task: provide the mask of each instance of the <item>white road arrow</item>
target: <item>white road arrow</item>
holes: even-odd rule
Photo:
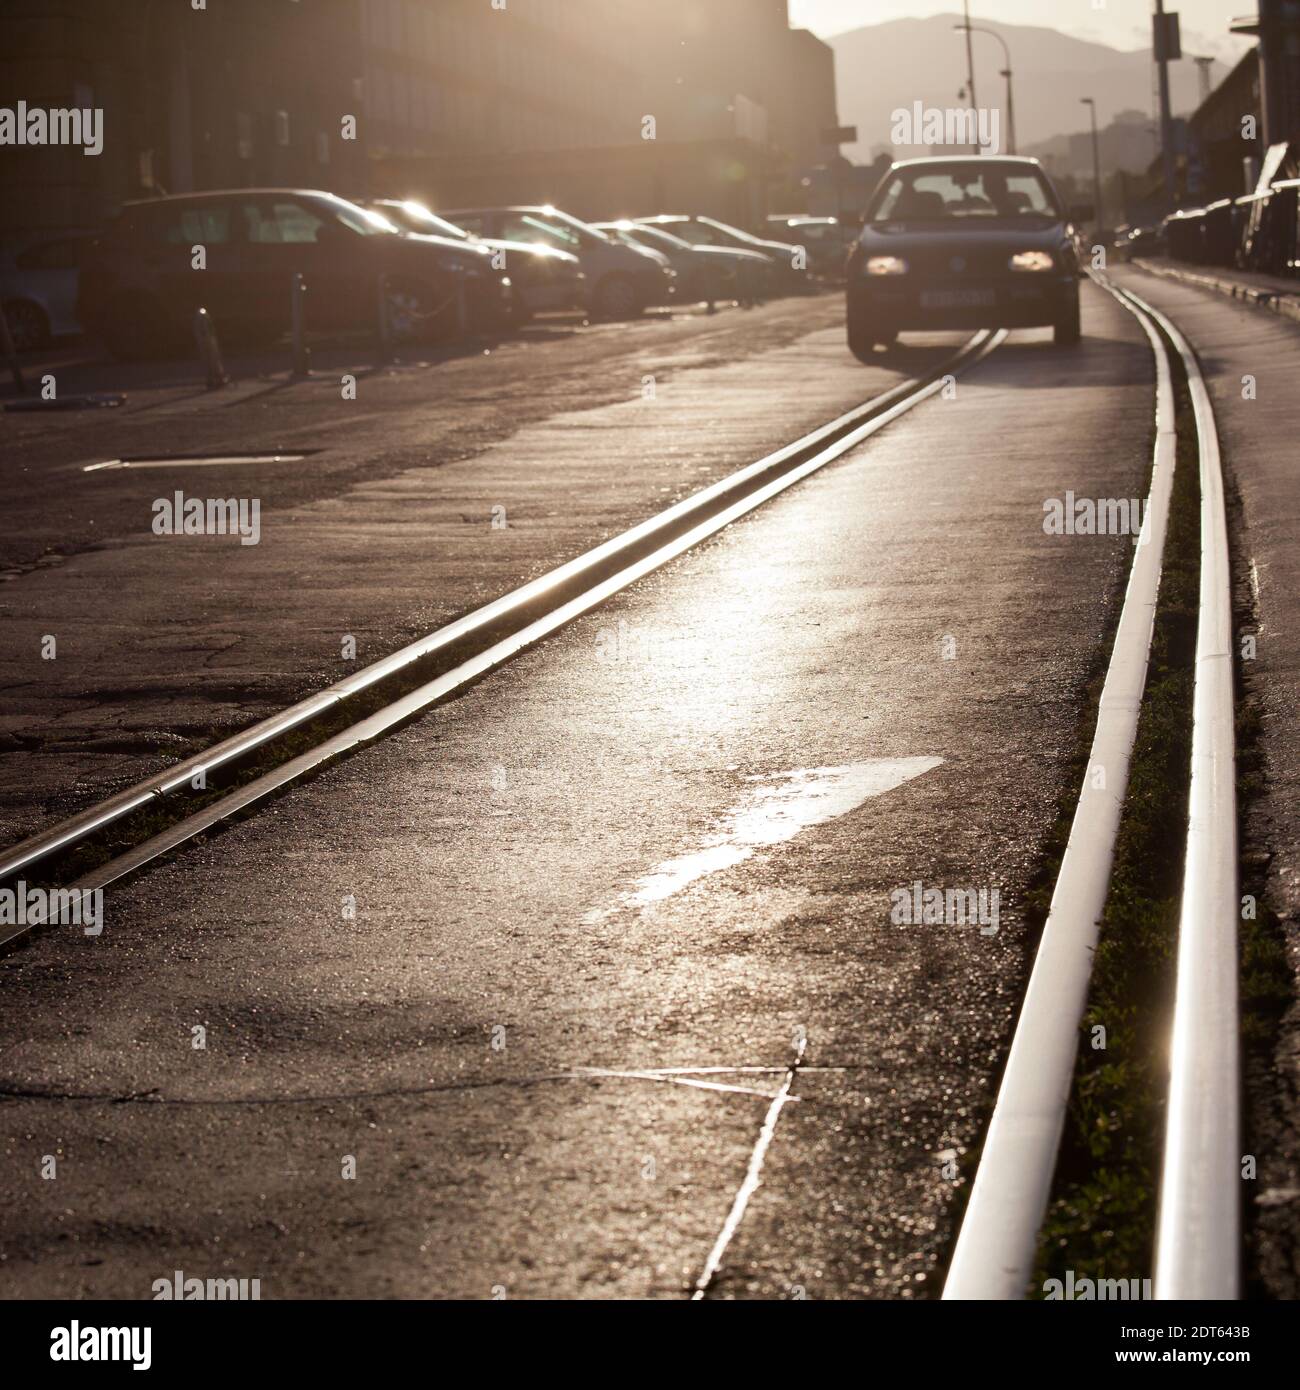
[[[640,907],[665,900],[699,879],[742,862],[759,849],[789,840],[808,827],[822,824],[853,811],[866,800],[886,793],[942,765],[943,758],[921,756],[897,759],[879,759],[840,767],[804,768],[752,780],[759,783],[740,805],[725,815],[721,829],[706,836],[699,850],[661,863],[621,900],[620,906]]]

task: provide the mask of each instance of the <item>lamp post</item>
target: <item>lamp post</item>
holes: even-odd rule
[[[1094,214],[1096,226],[1099,237],[1102,230],[1101,182],[1098,133],[1095,98],[1082,98],[1081,103],[1090,107],[1092,146],[1093,152]]]
[[[963,0],[963,5],[966,35],[966,42],[968,66],[968,85],[969,107],[974,123],[974,154],[982,153],[978,138],[978,116],[975,77],[973,61],[973,49],[970,24],[969,0]]]
[[[1008,152],[1012,155],[1017,154],[1014,105],[1013,74],[1008,45],[1003,37],[994,30],[981,26],[963,23],[952,26],[955,31],[966,31],[969,43],[969,33],[979,32],[994,37],[1003,47],[1005,68],[998,74],[1006,79],[1007,98]]]

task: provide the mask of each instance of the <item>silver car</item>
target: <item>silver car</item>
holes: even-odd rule
[[[611,319],[637,317],[649,306],[667,303],[674,294],[676,278],[667,257],[655,251],[634,247],[612,238],[590,224],[550,206],[522,206],[516,207],[439,210],[440,215],[478,237],[555,245],[578,256],[587,279],[592,314]]]

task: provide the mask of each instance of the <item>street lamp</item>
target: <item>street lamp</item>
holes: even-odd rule
[[[1094,176],[1094,215],[1099,237],[1102,229],[1101,180],[1096,105],[1095,98],[1082,98],[1081,103],[1090,107]]]
[[[1005,67],[998,74],[1006,79],[1007,95],[1007,112],[1009,153],[1013,155],[1017,154],[1014,105],[1013,76],[1008,46],[1004,38],[994,30],[982,26],[960,23],[953,26],[954,31],[964,32],[968,33],[968,44],[970,33],[978,32],[994,37],[1003,47]]]
[[[975,155],[982,153],[978,135],[978,114],[970,21],[969,0],[963,0],[964,27],[966,34],[966,43],[968,70],[968,91],[970,112],[975,123],[973,134]]]

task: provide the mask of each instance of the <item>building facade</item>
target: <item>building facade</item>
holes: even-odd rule
[[[7,0],[0,18],[0,107],[30,106],[102,109],[103,152],[90,158],[77,148],[0,146],[0,231],[96,226],[119,202],[129,198],[230,186],[293,184],[363,192],[368,172],[360,130],[349,140],[347,118],[362,123],[360,0],[226,0],[201,7],[166,0]]]
[[[681,208],[754,224],[769,210],[795,209],[815,170],[838,154],[823,138],[837,125],[833,56],[813,35],[789,28],[786,0],[62,0],[6,0],[0,11],[0,107],[102,108],[103,153],[87,158],[80,149],[0,147],[0,232],[95,226],[126,198],[225,187],[297,185],[342,193],[420,196],[433,203],[553,201],[592,217]]]

